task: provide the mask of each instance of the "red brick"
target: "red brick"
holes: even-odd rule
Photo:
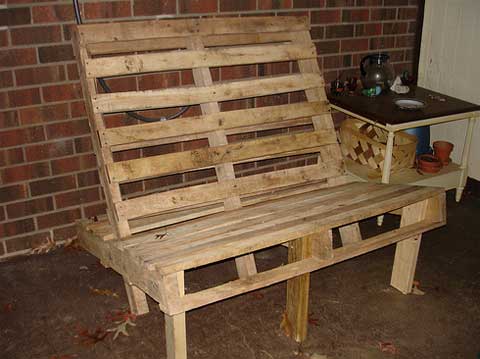
[[[4,51],[0,51],[0,67],[10,67],[19,66],[32,65],[37,63],[36,52],[35,48],[25,48],[21,49],[9,49]]]
[[[0,206],[0,222],[3,222],[5,220],[6,216],[4,206]],[[1,250],[0,252],[1,254]]]
[[[106,81],[108,87],[110,88],[111,92],[133,91],[137,90],[136,79],[135,77],[131,76],[132,77],[128,77],[120,78],[110,79]],[[103,88],[101,92],[105,92],[103,90]]]
[[[408,23],[404,22],[393,22],[389,23],[384,23],[383,26],[383,34],[388,35],[403,34],[407,32],[408,27]]]
[[[403,6],[408,5],[409,1],[410,0],[384,0],[384,6]]]
[[[100,199],[99,192],[99,187],[91,188],[76,191],[68,192],[56,195],[55,198],[56,208],[61,208],[75,206],[81,204],[98,201]]]
[[[202,13],[217,12],[217,0],[180,0],[179,4],[180,8],[180,13]]]
[[[5,88],[13,86],[13,79],[12,72],[10,71],[1,71],[0,74],[0,88]]]
[[[5,168],[0,173],[3,183],[9,183],[22,181],[49,176],[51,171],[47,162],[43,162],[41,163],[37,163]]]
[[[292,8],[292,0],[258,0],[258,9],[262,10],[279,9],[287,9]]]
[[[354,25],[334,25],[330,26],[326,26],[326,38],[338,38],[353,37],[354,33]]]
[[[7,211],[8,217],[12,219],[15,218],[24,217],[39,213],[46,212],[50,211],[54,209],[52,197],[44,197],[27,201],[14,203],[7,205]]]
[[[339,10],[320,10],[318,11],[312,11],[311,14],[311,20],[312,24],[317,24],[336,23],[340,22],[341,16],[341,11]]]
[[[106,18],[108,19],[122,17],[127,17],[131,16],[130,1],[118,1],[114,2],[84,3],[84,15],[86,19],[95,19]]]
[[[168,186],[174,186],[182,183],[183,181],[183,175],[181,174],[173,174],[175,175],[171,175],[145,180],[144,182],[145,186],[145,190],[151,190],[161,188]]]
[[[327,0],[326,5],[328,7],[351,7],[355,5],[355,0]]]
[[[36,6],[32,7],[33,19],[34,23],[40,23],[61,22],[70,21],[74,20],[74,15],[73,6],[69,5],[56,5]]]
[[[0,26],[8,26],[10,27],[20,25],[30,24],[31,22],[30,8],[26,7],[20,7],[16,8],[0,9]]]
[[[394,8],[379,8],[377,9],[371,9],[370,15],[370,19],[373,21],[396,20],[396,9]]]
[[[77,153],[92,152],[93,150],[92,142],[91,140],[91,136],[86,136],[88,137],[75,138],[75,152]]]
[[[371,38],[370,41],[370,50],[384,49],[393,48],[395,44],[395,37],[391,36],[393,37],[381,37]]]
[[[6,128],[18,126],[19,124],[17,111],[3,111],[5,112],[0,112],[0,129],[4,129]]]
[[[408,47],[413,47],[415,44],[415,35],[407,35],[403,36],[397,36],[396,39],[395,43],[395,47],[399,48]]]
[[[83,155],[74,157],[63,158],[63,159],[52,160],[51,164],[53,173],[54,175],[83,170],[86,170],[94,168],[97,166],[95,156],[92,154]]]
[[[73,223],[81,217],[80,210],[78,209],[72,209],[64,211],[57,212],[37,217],[37,223],[39,229],[43,229]]]
[[[57,105],[52,105],[29,108],[19,110],[19,115],[20,121],[22,125],[27,125],[43,123],[66,120],[70,117],[69,114],[68,104],[55,104]]]
[[[325,30],[324,27],[320,26],[314,26],[316,27],[312,27],[310,31],[312,39],[315,40],[324,38],[324,34]]]
[[[79,73],[77,64],[69,64],[67,65],[67,69],[68,79],[71,80],[78,80],[79,78]]]
[[[179,86],[180,82],[179,73],[177,72],[170,72],[168,73],[164,73],[148,75],[143,76],[139,77],[139,90],[146,90],[166,88]]]
[[[369,10],[367,9],[356,9],[354,10],[346,9],[342,11],[342,21],[345,22],[362,22],[369,21]]]
[[[3,238],[18,235],[25,233],[34,231],[35,227],[33,219],[30,218],[16,221],[0,223],[0,238]]]
[[[235,11],[247,11],[256,10],[256,0],[245,0],[241,1],[235,0],[220,0],[220,11],[224,12]]]
[[[288,94],[282,94],[278,95],[274,95],[258,97],[256,99],[256,106],[258,107],[275,105],[286,104],[288,103]]]
[[[3,131],[0,132],[0,147],[8,147],[20,145],[27,143],[32,143],[41,141],[45,139],[42,126],[37,126],[33,127],[19,129],[15,129]]]
[[[66,24],[62,26],[62,30],[64,38],[64,40],[69,41],[72,39],[72,34],[73,30],[76,25],[72,24]]]
[[[144,192],[143,186],[143,182],[141,181],[136,181],[138,182],[125,183],[120,185],[120,190],[122,195],[125,196],[125,195],[138,194],[142,192]]]
[[[84,117],[86,116],[86,112],[85,103],[82,101],[78,101],[80,102],[74,102],[70,103],[72,118]]]
[[[15,90],[7,92],[8,100],[8,107],[18,107],[32,105],[41,103],[40,93],[38,88],[30,88],[28,89]]]
[[[309,8],[324,7],[325,5],[325,0],[293,0],[293,8]]]
[[[60,241],[69,239],[74,238],[77,236],[78,230],[76,226],[77,225],[72,225],[68,226],[53,230],[53,237],[55,241]]]
[[[383,5],[383,0],[356,0],[356,5],[357,7],[362,6],[379,6]]]
[[[8,253],[12,253],[24,250],[26,250],[39,245],[46,242],[50,237],[50,232],[41,232],[43,233],[38,233],[31,235],[24,236],[10,239],[10,240],[5,241]]]
[[[43,97],[46,102],[63,101],[72,100],[82,98],[82,90],[80,84],[65,84],[63,85],[57,85],[47,86],[42,88]]]
[[[340,50],[340,41],[336,40],[332,40],[334,41],[320,41],[316,43],[315,43],[317,51],[318,54],[323,55],[323,54],[338,53]]]
[[[75,176],[71,175],[66,176],[46,179],[33,182],[30,183],[30,187],[31,195],[35,196],[53,193],[72,189],[76,187]]]
[[[48,139],[52,139],[77,136],[86,134],[90,132],[88,121],[85,119],[78,120],[58,123],[54,123],[46,126],[47,136]]]
[[[366,24],[359,24],[355,25],[355,36],[359,37],[360,36],[377,36],[382,34],[382,23],[368,23]]]
[[[136,0],[134,4],[134,16],[148,16],[166,14],[176,14],[176,0]]]
[[[216,174],[214,169],[205,169],[207,170],[202,170],[187,172],[184,175],[185,182],[194,182],[201,181],[205,182],[208,179],[214,179],[216,178]]]
[[[73,154],[73,140],[67,140],[65,141],[59,141],[26,147],[25,149],[26,157],[28,161],[37,161],[50,158],[61,157]]]
[[[26,184],[17,184],[19,185],[5,186],[0,187],[0,203],[10,202],[13,201],[26,198],[28,197],[28,188]]]
[[[342,40],[341,43],[341,52],[358,51],[367,51],[369,48],[369,39],[365,38],[366,39],[350,39]]]
[[[70,44],[68,45],[56,45],[39,47],[38,49],[39,59],[40,63],[47,63],[74,60],[73,48]]]
[[[352,59],[351,55],[344,55],[340,56],[327,56],[323,58],[323,68],[325,69],[340,68],[350,67],[352,63]]]
[[[414,8],[399,8],[398,11],[398,19],[403,20],[411,19],[413,20],[417,18],[418,9],[416,7]]]
[[[290,62],[277,62],[279,63],[274,63],[258,64],[258,76],[269,76],[273,75],[286,74],[290,73]],[[244,72],[251,77],[255,75],[255,67],[251,66],[248,73],[246,69]],[[222,81],[224,79],[222,73]]]
[[[19,164],[24,162],[24,159],[23,152],[22,148],[11,148],[13,149],[1,150],[0,151],[0,166],[3,166]]]
[[[17,70],[16,69],[15,73],[17,84],[18,86],[22,86],[38,84],[42,84],[52,82],[59,82],[65,80],[66,76],[64,66],[50,66],[48,67],[40,67]]]
[[[5,30],[1,31],[0,32],[0,47],[3,47],[8,46],[8,32]]]
[[[238,66],[232,66],[222,67],[220,71],[222,80],[229,80],[245,78],[252,77],[256,76],[256,66],[254,65],[240,65]]]
[[[84,211],[85,217],[90,218],[97,216],[102,215],[106,213],[106,205],[104,202],[100,203],[84,207]]]
[[[14,29],[11,29],[12,45],[40,44],[43,43],[60,42],[62,39],[60,26],[38,26],[36,27],[30,27]]]
[[[87,187],[96,185],[100,184],[99,175],[97,170],[93,170],[95,171],[84,172],[77,174],[78,186],[81,187]]]
[[[411,22],[409,22],[408,31],[408,33],[416,33],[418,30],[419,26],[417,22],[415,21]]]

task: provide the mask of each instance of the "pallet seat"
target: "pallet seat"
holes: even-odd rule
[[[146,294],[156,301],[165,315],[167,358],[187,358],[185,313],[191,309],[287,280],[287,314],[294,340],[301,341],[306,338],[309,291],[309,273],[393,243],[397,246],[390,284],[405,294],[410,293],[422,233],[445,224],[445,192],[438,188],[351,182],[346,174],[320,72],[317,64],[315,47],[310,38],[308,20],[300,17],[186,19],[79,25],[74,33],[75,51],[78,59],[100,177],[107,204],[107,218],[95,222],[82,220],[78,226],[80,243],[103,263],[123,276],[131,310],[138,314],[148,313]],[[196,292],[185,292],[184,272],[227,259],[235,259],[238,279]],[[399,228],[368,238],[362,238],[358,221],[394,211],[402,214]],[[257,271],[254,252],[280,245],[288,246],[288,264],[261,272]],[[122,120],[122,112],[158,115],[158,108],[167,113],[177,112],[179,108],[188,109],[181,118],[149,123]],[[337,228],[343,245],[333,248],[332,231]],[[112,84],[111,92],[99,86],[99,78]],[[114,89],[118,83],[133,84],[133,88]]]

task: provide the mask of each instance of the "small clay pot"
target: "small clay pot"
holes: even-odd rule
[[[448,165],[450,162],[450,155],[453,149],[454,145],[451,143],[447,141],[436,141],[433,143],[434,153],[435,157],[436,157],[442,162],[444,166]]]
[[[437,173],[443,166],[442,162],[436,157],[432,155],[428,154],[423,154],[425,155],[420,155],[417,160],[418,165],[418,169],[422,172],[429,173]]]

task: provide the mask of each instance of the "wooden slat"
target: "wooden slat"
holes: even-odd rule
[[[168,38],[153,38],[133,40],[92,43],[86,45],[89,53],[93,56],[97,55],[116,54],[127,54],[137,52],[166,50],[177,49],[183,49],[188,46],[188,37],[170,37]],[[273,33],[228,34],[216,35],[211,35],[203,37],[203,42],[206,47],[213,47],[239,45],[273,43],[290,42],[291,36],[291,32],[275,32]]]
[[[328,131],[316,131],[263,138],[220,146],[167,154],[119,162],[108,164],[108,172],[112,182],[123,182],[187,171],[189,170],[205,168],[228,162],[235,162],[268,156],[278,156],[282,154],[308,153],[308,151],[316,152],[320,146],[336,143],[336,135]]]
[[[169,52],[143,54],[111,57],[91,59],[86,61],[86,75],[94,78],[165,71],[174,70],[179,70],[203,67],[212,67],[288,61],[302,59],[316,58],[315,46],[310,42],[298,45],[288,44],[279,44],[248,46],[239,46],[227,48],[213,48],[201,50],[167,51]]]
[[[173,190],[167,192],[157,193],[128,200],[122,202],[117,205],[117,210],[128,218],[134,218],[148,215],[172,209],[195,205],[203,203],[207,204],[223,200],[229,196],[234,195],[238,196],[257,192],[277,189],[283,187],[290,186],[312,181],[316,181],[339,174],[340,168],[340,164],[336,167],[332,165],[328,167],[316,165],[289,169],[249,176],[225,181],[217,183],[212,183]]]
[[[95,113],[106,113],[182,106],[199,104],[203,103],[224,101],[298,91],[324,85],[323,80],[318,74],[309,74],[307,73],[249,80],[234,81],[226,83],[218,83],[211,86],[199,87],[194,86],[173,88],[159,90],[137,91],[103,94],[93,96],[92,100]]]
[[[328,103],[324,101],[319,102],[305,103],[298,103],[276,106],[245,109],[179,119],[168,121],[110,128],[105,130],[103,134],[105,139],[106,144],[113,146],[130,143],[161,140],[170,137],[172,142],[176,142],[178,137],[184,138],[190,134],[205,134],[212,131],[236,129],[243,127],[257,128],[257,126],[264,125],[268,123],[281,122],[305,117],[309,117],[326,112],[328,112]]]
[[[286,30],[295,31],[308,30],[309,28],[307,17],[255,17],[247,18],[243,17],[241,18],[234,18],[186,19],[164,20],[137,21],[97,24],[86,24],[78,26],[82,39],[86,43],[90,43],[124,41],[153,38],[165,38],[182,36],[186,37],[196,35],[207,36],[211,35],[253,33],[272,32],[281,32]]]

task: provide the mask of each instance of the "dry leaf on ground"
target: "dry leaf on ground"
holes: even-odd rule
[[[121,322],[116,322],[117,326],[113,328],[107,329],[107,332],[114,332],[114,335],[113,340],[116,340],[120,333],[126,336],[130,336],[129,335],[127,331],[127,327],[128,325],[132,326],[136,326],[136,324],[132,322],[130,318],[127,318],[125,321]]]
[[[389,353],[395,355],[397,352],[397,350],[393,343],[389,342],[379,342],[379,346],[381,351],[387,353]]]
[[[86,329],[84,329],[79,331],[77,336],[75,336],[79,338],[81,344],[87,346],[94,345],[99,342],[104,340],[109,334],[109,332],[104,330],[104,329],[99,327],[95,331],[91,332],[90,330]]]
[[[290,322],[288,318],[288,316],[286,312],[285,311],[282,315],[282,319],[280,325],[280,329],[282,329],[284,333],[287,337],[292,337],[292,332],[293,332],[291,323]]]
[[[103,289],[95,288],[90,286],[89,288],[92,293],[98,295],[108,296],[113,297],[118,299],[119,297],[119,295],[115,292],[108,289]]]

